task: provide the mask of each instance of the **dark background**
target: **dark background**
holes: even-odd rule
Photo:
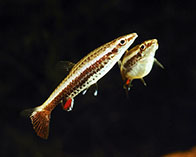
[[[196,86],[195,35],[195,4],[190,1],[173,1],[169,0],[155,1],[96,0],[80,1],[49,0],[45,1],[37,0],[0,1],[0,75],[1,79],[0,84],[0,122],[1,126],[0,141],[0,156],[41,157],[45,156],[94,157],[107,156],[122,157],[157,157],[172,152],[189,149],[196,145],[196,107],[195,100]],[[85,96],[79,95],[75,98],[73,112],[65,112],[59,105],[52,113],[49,139],[45,141],[36,136],[29,119],[20,116],[20,111],[40,105],[45,101],[58,84],[66,75],[56,70],[55,66],[60,60],[78,61],[92,50],[105,43],[125,34],[136,32],[139,36],[133,45],[140,43],[145,40],[154,38],[158,39],[160,46],[155,57],[165,66],[165,71],[155,65],[151,72],[145,79],[147,83],[147,88],[138,80],[133,81],[133,86],[129,94],[129,99],[126,98],[122,85],[121,77],[117,65],[105,76],[98,82],[99,88],[98,96],[94,98],[92,89]]]

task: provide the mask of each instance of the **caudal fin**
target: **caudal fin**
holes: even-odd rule
[[[25,110],[23,113],[27,112],[26,113],[30,116],[31,121],[33,125],[33,127],[38,136],[44,139],[47,139],[49,134],[49,130],[50,116],[51,112],[43,109],[41,111],[39,108],[38,106],[38,108]]]

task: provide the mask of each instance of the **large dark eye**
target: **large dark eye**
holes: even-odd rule
[[[122,46],[126,44],[126,39],[121,39],[120,42],[121,47]]]
[[[142,51],[145,50],[146,47],[143,43],[140,48]]]

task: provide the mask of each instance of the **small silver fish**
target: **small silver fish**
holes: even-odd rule
[[[164,68],[162,64],[155,58],[155,53],[158,48],[158,43],[157,39],[151,39],[153,40],[148,40],[136,46],[130,50],[129,51],[127,50],[121,61],[119,61],[120,70],[122,78],[125,83],[123,87],[127,90],[130,90],[132,80],[137,79],[141,79],[145,86],[146,84],[143,78],[150,73],[151,70],[154,62],[158,64],[161,68]]]

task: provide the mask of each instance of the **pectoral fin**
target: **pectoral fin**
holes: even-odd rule
[[[118,65],[120,69],[122,62],[121,60],[122,60],[123,59],[121,59],[119,60],[118,61]],[[129,52],[128,51],[127,49],[125,53]]]
[[[163,69],[164,69],[164,66],[155,58],[154,57],[154,62],[160,67]]]
[[[118,62],[119,69],[120,68],[122,63],[120,59]]]
[[[72,98],[68,98],[65,104],[63,99],[62,105],[63,109],[67,111],[71,111],[73,107],[74,103],[74,99]]]

